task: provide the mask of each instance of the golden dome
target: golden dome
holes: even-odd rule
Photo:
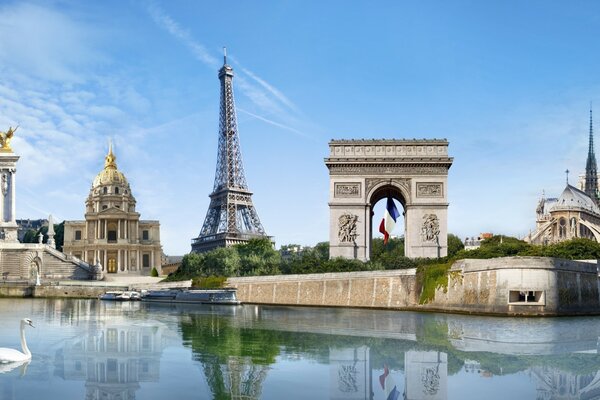
[[[127,186],[128,182],[123,173],[118,171],[116,163],[116,157],[112,151],[112,143],[109,147],[109,151],[105,158],[105,162],[104,169],[98,174],[94,180],[93,184],[93,188],[104,185],[123,185]]]

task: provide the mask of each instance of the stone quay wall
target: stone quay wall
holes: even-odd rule
[[[237,287],[237,297],[244,303],[319,306],[363,307],[384,308],[402,308],[414,306],[418,301],[419,295],[416,291],[416,269],[400,270],[294,275],[262,276],[254,277],[228,278],[226,285],[232,287]]]
[[[227,285],[238,289],[237,296],[242,302],[260,304],[352,307],[451,312],[483,314],[537,316],[592,314],[600,314],[599,280],[596,264],[540,257],[506,257],[486,260],[460,260],[453,265],[448,276],[448,286],[438,288],[433,299],[425,304],[419,304],[421,289],[414,269],[360,272],[228,278]]]
[[[481,260],[469,259],[457,261],[450,270],[447,288],[438,288],[432,301],[420,307],[437,310],[489,314],[518,315],[553,315],[600,314],[600,307],[598,271],[596,264],[543,257],[507,257],[494,259]],[[534,295],[526,301],[518,298],[521,293]]]

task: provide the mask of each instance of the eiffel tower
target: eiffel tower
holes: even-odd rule
[[[210,195],[211,200],[207,214],[199,236],[192,240],[192,252],[199,253],[209,251],[218,247],[226,247],[246,242],[253,238],[267,237],[251,199],[252,193],[248,189],[243,167],[237,125],[232,83],[234,74],[232,67],[228,65],[225,51],[224,56],[224,64],[218,75],[221,84],[220,107],[219,139],[216,171],[213,191]]]

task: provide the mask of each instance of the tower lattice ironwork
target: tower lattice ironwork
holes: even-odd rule
[[[586,164],[585,186],[584,189],[585,193],[589,195],[593,199],[596,204],[599,204],[598,191],[598,176],[596,159],[594,150],[593,129],[592,109],[590,107],[590,117],[589,140],[589,146],[587,159]]]
[[[220,89],[220,113],[218,150],[216,171],[213,191],[210,195],[211,200],[207,214],[199,236],[192,241],[192,252],[204,252],[219,247],[225,247],[244,242],[257,237],[267,237],[251,199],[252,193],[248,189],[244,172],[238,133],[233,91],[233,69],[227,62],[225,53],[223,66],[219,71]]]

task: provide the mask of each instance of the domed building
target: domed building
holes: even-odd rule
[[[136,210],[136,201],[132,194],[130,186],[124,174],[118,170],[111,145],[105,159],[104,168],[95,178],[86,201],[85,221],[65,221],[63,251],[92,264],[101,264],[103,273],[131,273],[143,275],[149,275],[153,267],[160,273],[162,249],[160,242],[160,221],[150,220],[140,220],[140,215]]]

